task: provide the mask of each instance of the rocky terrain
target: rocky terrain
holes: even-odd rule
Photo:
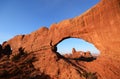
[[[81,15],[71,19],[65,20],[57,24],[52,24],[49,29],[45,27],[43,27],[34,32],[30,34],[24,35],[18,35],[11,39],[3,43],[0,48],[0,79],[31,79],[120,79],[120,30],[119,32],[120,26],[120,0],[101,0],[98,4]],[[65,56],[60,55],[57,51],[57,44],[58,44],[62,41],[68,38],[78,38],[83,39],[93,44],[99,49],[101,53],[100,56],[95,59],[89,60],[89,54],[87,59],[83,57],[84,58],[72,58],[72,59]],[[72,56],[75,57],[77,56]],[[25,62],[28,61],[27,63]]]

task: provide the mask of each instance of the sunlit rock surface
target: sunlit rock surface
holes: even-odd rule
[[[7,41],[8,42],[3,45],[3,47],[8,44],[11,46],[12,50],[12,54],[11,56],[15,55],[20,47],[24,48],[25,51],[29,53],[31,52],[34,53],[34,54],[37,59],[37,61],[33,62],[34,67],[44,73],[50,76],[51,79],[67,79],[65,78],[72,79],[82,79],[87,78],[84,74],[89,72],[94,73],[94,78],[96,75],[98,79],[119,79],[120,77],[120,58],[120,30],[119,32],[120,26],[120,0],[101,0],[98,4],[81,15],[71,19],[65,20],[57,24],[52,24],[49,29],[45,27],[43,27],[32,33],[27,35],[19,35]],[[50,50],[53,49],[57,50],[55,46],[63,40],[71,37],[83,39],[93,44],[99,49],[101,53],[99,57],[95,60],[90,62],[86,62],[78,60],[70,60],[61,56],[60,54],[55,51]]]

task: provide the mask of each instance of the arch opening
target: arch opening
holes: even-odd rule
[[[68,55],[73,57],[74,55],[75,58],[79,58],[81,56],[86,56],[91,57],[91,56],[96,58],[97,57],[100,55],[100,51],[92,44],[82,39],[74,38],[67,38],[65,39],[64,39],[57,44],[57,52],[58,52],[62,55],[67,56],[65,55],[69,56]]]

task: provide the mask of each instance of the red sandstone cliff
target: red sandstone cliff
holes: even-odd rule
[[[16,54],[17,53],[19,48],[22,47],[26,52],[30,52],[34,53],[34,54],[37,59],[37,61],[33,62],[34,67],[47,74],[50,75],[51,78],[56,79],[67,79],[65,78],[74,79],[80,79],[84,78],[80,75],[82,74],[90,72],[96,72],[99,79],[119,79],[120,77],[119,73],[120,69],[120,42],[120,30],[119,32],[120,26],[120,0],[101,0],[98,4],[83,14],[77,17],[67,20],[65,20],[57,24],[52,24],[49,29],[45,27],[38,29],[38,30],[27,35],[19,35],[7,41],[8,42],[3,45],[3,47],[8,44],[11,46],[12,50],[12,55]],[[87,62],[77,61],[65,59],[59,55],[60,54],[51,50],[56,50],[56,45],[63,40],[69,38],[80,38],[92,43],[99,49],[101,53],[99,57],[95,60],[91,62]]]

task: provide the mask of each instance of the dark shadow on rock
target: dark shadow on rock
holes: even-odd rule
[[[88,72],[84,69],[79,66],[81,65],[78,65],[70,60],[84,61],[89,62],[90,62],[96,59],[97,58],[91,57],[86,57],[88,58],[83,57],[77,58],[67,58],[62,55],[58,52],[53,51],[55,54],[56,52],[56,54],[58,58],[58,62],[61,58],[62,59],[73,66],[74,67],[75,67],[77,72],[82,76],[83,76],[87,79],[89,79],[85,77],[84,74],[84,73],[89,74],[89,72]],[[91,75],[96,77],[95,79],[97,79],[97,77],[95,73],[95,75],[93,74]]]
[[[2,45],[0,43],[0,58],[2,54],[3,49],[2,51]]]
[[[51,46],[51,50],[54,52],[57,52],[57,47],[55,46]]]
[[[18,50],[20,55],[24,55],[25,54],[24,49],[25,48],[20,47]]]
[[[37,75],[34,77],[29,79],[52,79],[50,76],[43,73],[41,75]]]
[[[89,72],[82,68],[81,69],[81,65],[78,65],[71,61],[71,59],[69,58],[67,58],[63,57],[63,58],[66,62],[70,64],[74,67],[75,67],[77,72],[82,76],[83,76],[87,79],[98,79],[97,75],[96,74],[98,73],[94,74],[93,72]],[[73,60],[83,61],[90,62],[96,59],[92,58],[91,56],[90,58],[80,57],[81,58],[76,58],[72,59]],[[90,74],[89,75],[89,73],[90,73]],[[87,75],[84,75],[85,74]]]
[[[74,63],[69,59],[65,57],[58,52],[53,52],[57,55],[58,59],[57,61],[60,61],[58,60],[62,59],[66,62],[70,64],[77,69],[75,70],[78,71],[78,74],[79,72],[81,76],[83,74],[81,73],[87,72],[87,71],[83,69],[79,66]]]
[[[12,50],[10,45],[8,43],[2,50],[2,54],[9,56],[8,57],[12,54]]]
[[[82,56],[78,58],[69,58],[67,59],[74,60],[83,61],[87,62],[91,62],[97,59],[95,58],[97,57],[84,57]]]
[[[57,46],[54,45],[54,46],[50,43],[51,48],[52,52],[56,54],[58,59],[56,60],[62,59],[60,58],[64,58],[64,56],[63,56],[58,52],[57,51]]]

